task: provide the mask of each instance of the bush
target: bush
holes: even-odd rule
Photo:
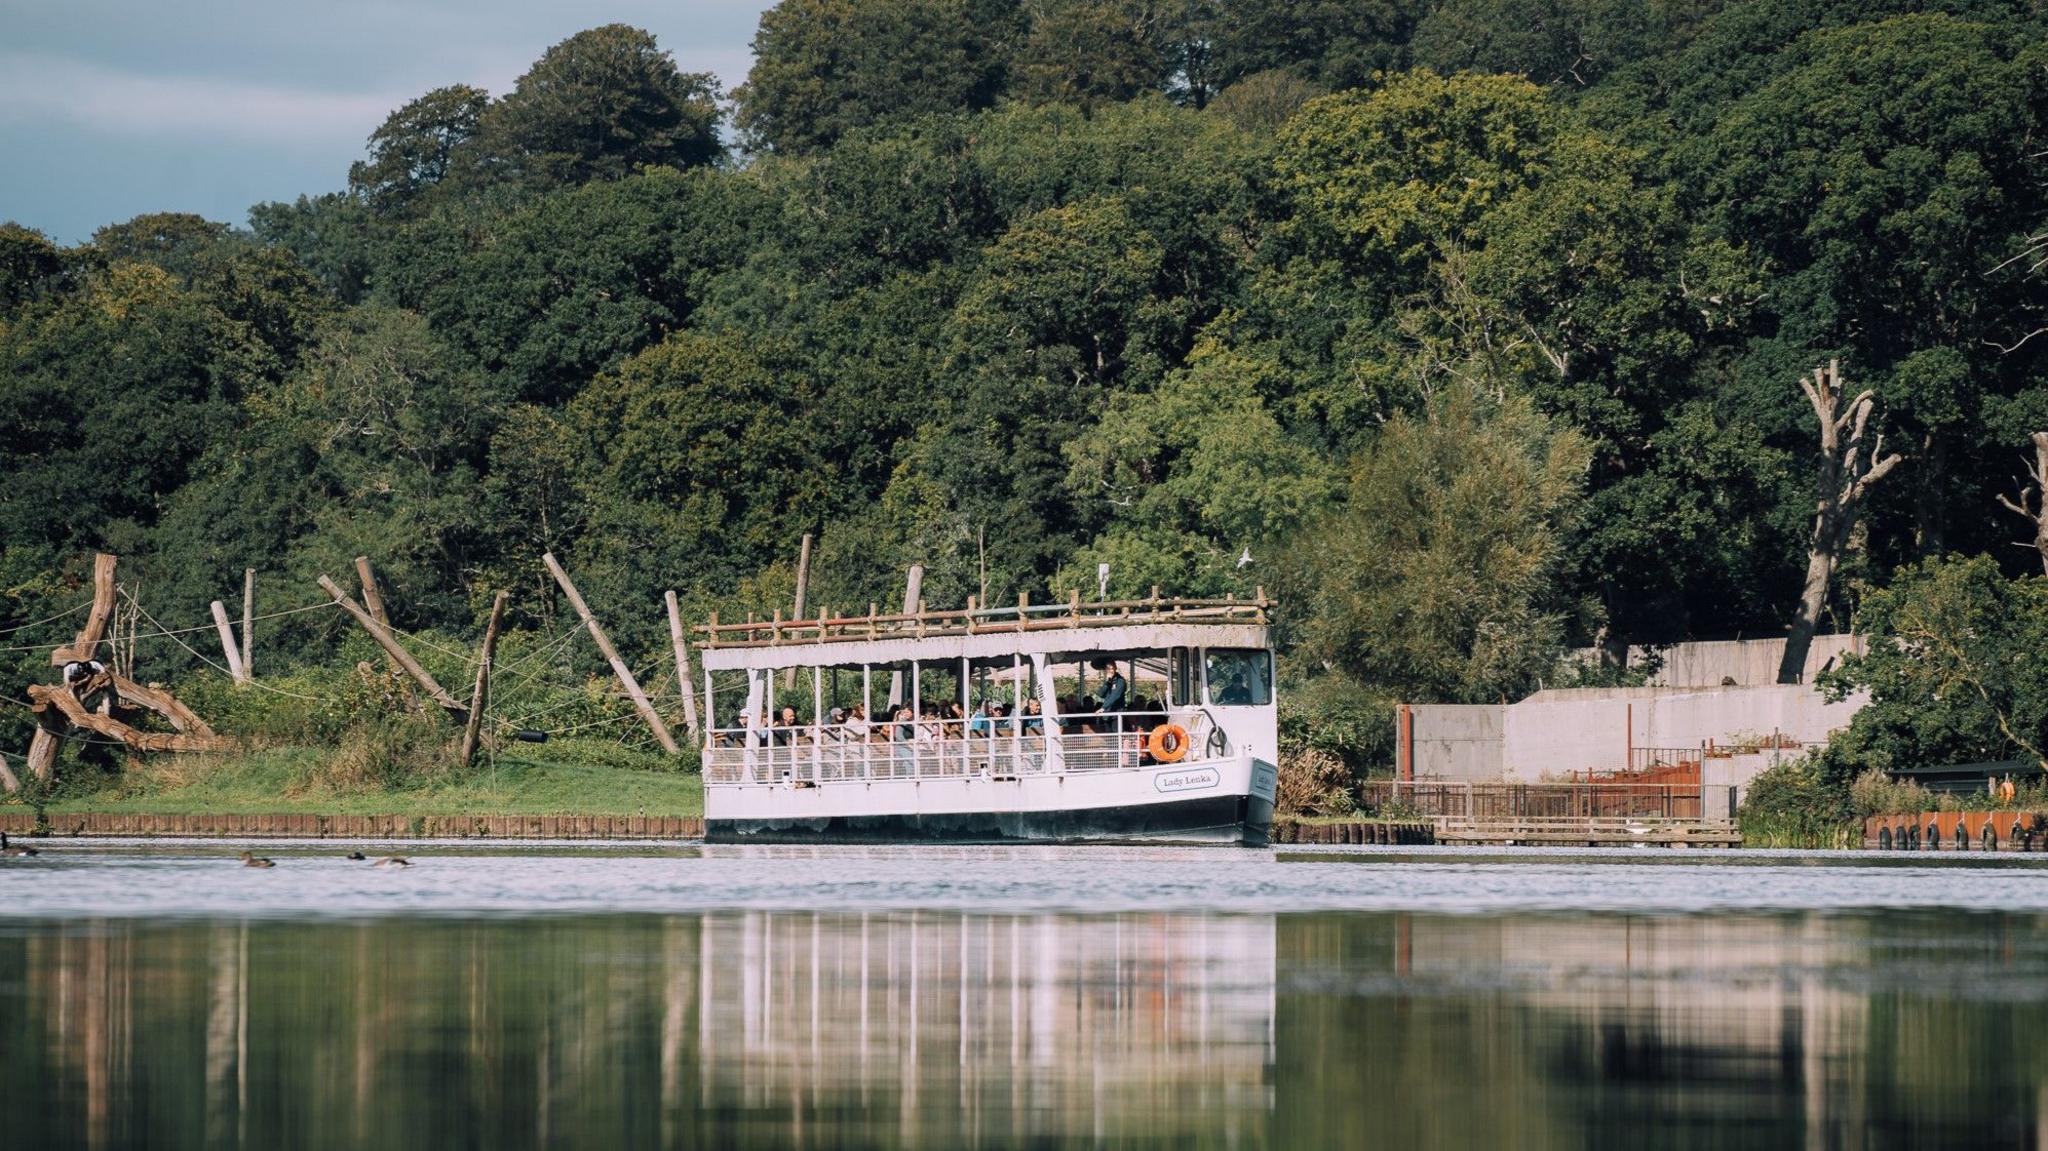
[[[1850,846],[1860,838],[1856,813],[1845,790],[1830,784],[1816,756],[1807,756],[1779,764],[1757,775],[1752,781],[1738,816],[1745,846],[1812,848]]]
[[[1299,746],[1283,749],[1279,757],[1275,811],[1284,814],[1319,815],[1344,815],[1355,809],[1350,790],[1353,782],[1352,773],[1343,761],[1331,752],[1316,747]]]
[[[373,790],[393,791],[447,777],[457,771],[458,738],[441,717],[410,712],[356,725],[343,734],[336,749],[309,773],[306,783],[338,792]]]
[[[1385,768],[1394,761],[1394,703],[1366,689],[1344,675],[1328,674],[1282,685],[1278,710],[1280,753],[1283,760],[1313,750],[1333,757],[1354,779],[1367,777],[1375,768]]]
[[[1937,810],[1939,796],[1915,781],[1895,781],[1883,771],[1872,769],[1859,774],[1852,782],[1849,789],[1849,804],[1855,816],[1861,818],[1882,814],[1909,813]]]

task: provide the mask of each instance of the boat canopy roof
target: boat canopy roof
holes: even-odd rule
[[[824,666],[892,665],[918,661],[997,660],[1012,656],[1163,650],[1175,647],[1267,648],[1270,604],[1262,592],[1255,600],[1150,599],[1089,604],[1019,605],[994,609],[971,606],[963,611],[922,611],[904,614],[753,622],[721,625],[715,620],[699,628],[702,664],[707,671]]]

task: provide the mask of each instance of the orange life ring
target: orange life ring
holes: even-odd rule
[[[1186,729],[1179,724],[1167,723],[1152,729],[1148,743],[1148,750],[1155,761],[1163,763],[1177,763],[1185,758],[1189,750],[1190,738]]]

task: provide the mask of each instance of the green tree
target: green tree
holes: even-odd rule
[[[61,250],[40,232],[9,221],[0,223],[0,323],[16,314],[24,305],[48,292],[58,283],[65,267]]]
[[[1142,595],[1154,586],[1189,595],[1249,594],[1262,578],[1272,550],[1306,520],[1325,511],[1336,486],[1328,464],[1289,437],[1263,405],[1261,376],[1281,368],[1242,351],[1199,348],[1187,369],[1174,372],[1151,393],[1122,392],[1112,398],[1099,423],[1066,446],[1074,501],[1106,509],[1111,523],[1054,578],[1054,589],[1092,586],[1098,562],[1111,563],[1113,596]]]
[[[1594,84],[1618,68],[1671,51],[1684,42],[1696,25],[1721,5],[1721,0],[1450,0],[1426,14],[1416,27],[1412,47],[1416,64],[1446,72],[1471,71],[1520,74],[1539,84],[1583,88]]]
[[[1417,19],[1431,6],[1421,0],[1240,0],[1211,4],[1202,27],[1208,47],[1208,67],[1219,88],[1268,69],[1285,68],[1334,90],[1366,85],[1376,73],[1403,68]]]
[[[1870,591],[1859,607],[1856,624],[1868,643],[1866,654],[1847,657],[1841,667],[1823,675],[1822,684],[1835,699],[1865,690],[1870,701],[1828,747],[1831,774],[1843,783],[1861,770],[2019,759],[2048,767],[2048,662],[2039,657],[2048,641],[2048,577],[2006,578],[1989,556],[1935,558],[1906,571],[1889,587]]]
[[[401,212],[452,174],[459,151],[477,136],[490,97],[486,91],[466,85],[453,85],[433,90],[397,109],[369,138],[369,159],[351,164],[348,176],[349,189],[379,213]]]
[[[1447,389],[1419,417],[1396,415],[1354,464],[1345,507],[1310,525],[1295,538],[1285,563],[1284,597],[1303,656],[1339,669],[1363,683],[1422,701],[1479,702],[1519,698],[1554,668],[1581,610],[1565,581],[1565,539],[1582,508],[1588,445],[1576,432],[1555,426],[1523,399],[1497,400],[1463,386]]]
[[[785,349],[747,333],[711,336],[679,332],[598,377],[568,408],[565,418],[583,464],[578,475],[589,524],[576,553],[594,588],[623,602],[657,603],[666,587],[722,595],[762,568],[822,517],[835,492],[835,468],[820,456],[805,421],[816,400],[811,381],[790,363]]]
[[[509,179],[546,187],[628,176],[644,166],[692,167],[711,163],[723,154],[717,131],[719,90],[715,78],[705,73],[683,73],[649,33],[620,23],[583,31],[549,48],[507,95],[487,108],[477,122],[473,180]]]
[[[1025,5],[1031,21],[1009,72],[1009,93],[1029,101],[1090,107],[1101,103],[1128,101],[1143,93],[1165,91],[1181,57],[1185,42],[1183,23],[1174,19],[1182,6],[1159,0],[1053,0]]]
[[[1772,299],[1782,335],[1820,353],[1849,349],[1879,386],[1888,410],[1908,436],[1922,479],[1904,494],[1910,514],[1876,520],[1872,530],[1907,536],[1893,550],[1941,551],[1952,541],[1952,520],[1982,526],[1983,478],[1955,484],[1953,473],[1975,471],[1977,409],[1990,397],[2011,391],[2044,361],[2035,346],[1997,351],[2030,326],[2023,318],[2037,289],[2010,260],[2043,215],[2048,160],[2012,142],[2037,135],[2048,122],[2048,62],[2039,38],[2009,25],[1971,23],[1945,15],[1914,15],[1805,34],[1786,50],[1777,76],[1725,110],[1710,136],[1685,156],[1716,225],[1780,269]],[[1978,526],[1966,542],[1989,547]]]
[[[1016,0],[785,0],[764,12],[753,43],[754,61],[746,83],[735,91],[738,125],[758,146],[787,154],[823,150],[849,131],[890,119],[987,108],[1003,90],[1010,49],[1025,28]]]

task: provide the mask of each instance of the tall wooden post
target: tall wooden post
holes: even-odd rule
[[[466,709],[419,664],[379,620],[375,619],[330,578],[324,575],[318,577],[318,584],[377,641],[397,667],[411,675],[438,705],[467,720]]]
[[[678,754],[680,749],[657,712],[653,707],[565,571],[551,553],[545,553],[542,559],[582,620],[657,740],[669,754]]]
[[[480,730],[497,638],[508,593],[500,590],[496,595],[483,642],[464,735],[460,748],[460,763],[466,767],[472,763],[480,738]]]
[[[801,537],[799,561],[796,579],[792,621],[802,621],[805,617],[807,584],[813,538],[812,533],[806,533]],[[796,669],[792,667],[784,670],[784,690],[794,689]]]
[[[231,676],[236,684],[246,684],[249,678],[236,643],[233,629],[222,601],[214,600],[210,606]]]
[[[698,736],[700,729],[698,708],[688,660],[685,633],[680,615],[678,597],[674,590],[665,593],[665,599],[676,665],[678,689],[684,707],[686,727],[693,739]]]
[[[920,601],[923,571],[922,565],[913,563],[908,570],[902,614],[909,615],[917,611]],[[891,675],[889,703],[892,712],[903,703],[903,673],[895,670]]]
[[[253,663],[252,636],[255,570],[248,567],[245,571],[245,580],[240,649],[244,670],[249,677],[253,678]]]
[[[354,561],[360,584],[364,606],[371,618],[388,629],[390,623],[380,589],[375,578],[369,558],[365,556],[357,556]],[[402,664],[387,651],[387,662],[393,671],[402,670]]]

